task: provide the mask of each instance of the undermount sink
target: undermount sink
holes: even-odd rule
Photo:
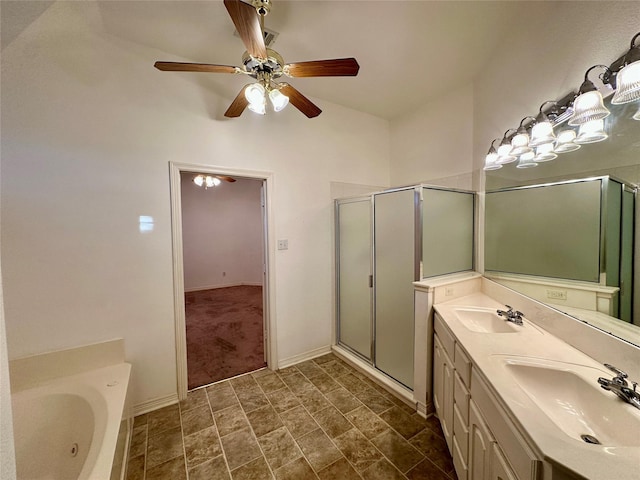
[[[495,309],[478,308],[468,307],[455,307],[454,313],[465,328],[474,332],[485,333],[516,333],[522,330],[523,326],[517,325],[512,322],[507,322],[504,318],[499,316]]]
[[[640,411],[622,401],[612,393],[601,389],[597,382],[598,377],[610,378],[612,373],[592,367],[536,358],[495,355],[503,364],[515,382],[547,417],[565,434],[577,441],[600,444],[604,446],[631,447],[640,445]]]

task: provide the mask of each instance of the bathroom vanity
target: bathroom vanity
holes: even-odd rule
[[[594,329],[541,304],[486,279],[480,277],[458,281],[440,281],[434,286],[416,282],[416,295],[429,293],[434,303],[433,316],[424,315],[433,320],[433,395],[434,405],[460,480],[638,479],[640,464],[640,410],[599,387],[598,378],[609,379],[617,375],[602,364],[609,363],[629,372],[629,381],[638,379],[640,349]],[[521,325],[507,321],[496,313],[498,309],[506,310],[505,302],[524,312]]]

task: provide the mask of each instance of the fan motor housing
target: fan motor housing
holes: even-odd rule
[[[267,58],[264,59],[252,57],[246,50],[243,55],[242,60],[245,69],[250,76],[257,78],[259,72],[263,72],[268,73],[271,78],[277,78],[283,75],[284,60],[280,54],[274,50],[267,48]]]

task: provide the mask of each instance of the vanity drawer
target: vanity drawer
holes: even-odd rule
[[[471,380],[471,374],[472,364],[469,358],[462,348],[459,343],[456,342],[455,346],[454,361],[454,366],[456,370],[459,374],[465,386],[469,388]]]
[[[463,383],[457,371],[454,376],[455,377],[454,384],[454,400],[455,404],[459,410],[463,421],[466,426],[468,423],[470,393]]]
[[[466,459],[463,455],[459,447],[458,439],[454,436],[453,443],[452,454],[452,458],[455,470],[458,480],[467,480],[468,473],[468,469]]]
[[[468,421],[464,419],[457,405],[454,405],[454,417],[453,424],[454,443],[457,443],[465,465],[467,464],[468,454],[468,436],[469,434]]]
[[[447,353],[450,358],[454,360],[454,348],[455,340],[453,336],[438,313],[435,313],[434,318],[434,329],[444,349]]]

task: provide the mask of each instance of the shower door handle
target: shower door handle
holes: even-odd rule
[[[373,288],[373,275],[369,275],[369,288]]]

